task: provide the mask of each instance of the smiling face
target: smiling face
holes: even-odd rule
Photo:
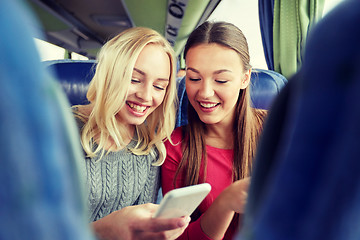
[[[128,94],[125,105],[121,109],[118,114],[122,122],[130,127],[142,124],[151,113],[163,102],[167,87],[168,86],[171,72],[170,61],[169,57],[163,49],[162,47],[156,44],[147,44],[141,52],[135,64],[132,75],[131,83],[128,90]]]
[[[249,83],[251,70],[245,71],[240,58],[237,52],[231,49],[215,43],[209,44],[200,44],[189,49],[186,56],[186,90],[189,101],[196,111],[201,121],[207,124],[232,124],[234,117],[234,112],[239,95],[241,90],[247,87]]]

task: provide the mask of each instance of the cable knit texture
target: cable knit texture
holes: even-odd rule
[[[152,202],[155,203],[160,185],[160,167],[150,165],[157,160],[158,155],[153,156],[152,154],[146,155],[136,155],[127,150],[135,145],[137,141],[131,141],[128,147],[116,152],[111,152],[99,159],[99,155],[93,158],[85,158],[85,162],[86,168],[84,169],[88,191],[89,222],[95,221],[111,213],[124,207]]]

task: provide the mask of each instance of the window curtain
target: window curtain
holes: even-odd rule
[[[273,51],[273,22],[274,4],[274,0],[259,0],[258,5],[259,3],[259,17],[261,33],[263,47],[264,49],[264,53],[267,65],[269,70],[274,70]]]
[[[269,69],[279,72],[289,79],[298,70],[302,63],[302,55],[308,33],[314,24],[321,18],[325,0],[294,0],[290,1],[286,0],[259,0],[259,15],[263,42],[266,59]]]

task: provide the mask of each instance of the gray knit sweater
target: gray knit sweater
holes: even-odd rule
[[[150,165],[156,160],[150,155],[143,155],[139,156],[132,153],[126,149],[116,152],[112,152],[105,156],[100,160],[96,160],[99,158],[86,158],[86,163],[89,210],[89,221],[95,221],[115,211],[127,206],[135,205],[152,202],[156,202],[157,195],[160,185],[160,168]],[[130,143],[135,145],[135,142]]]
[[[160,168],[150,165],[157,160],[157,154],[154,158],[151,154],[147,155],[136,155],[132,153],[126,148],[116,152],[111,152],[103,157],[99,160],[99,156],[92,158],[85,158],[85,166],[86,172],[82,172],[86,178],[86,184],[88,189],[89,221],[95,221],[111,213],[124,207],[129,206],[152,202],[155,203],[160,185]],[[127,146],[131,149],[137,142],[133,141]]]

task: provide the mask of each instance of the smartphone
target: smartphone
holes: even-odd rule
[[[208,194],[211,189],[211,185],[207,183],[200,184],[189,186],[172,190],[165,194],[164,198],[161,200],[160,205],[153,217],[171,218],[175,218],[184,216],[189,215],[189,217],[192,213],[199,205]]]

